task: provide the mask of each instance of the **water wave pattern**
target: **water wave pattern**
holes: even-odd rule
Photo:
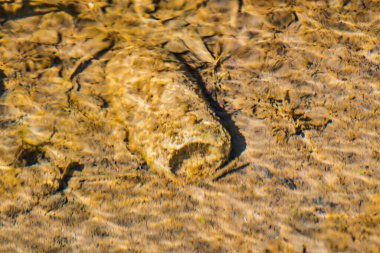
[[[88,252],[380,252],[380,171],[380,115],[379,68],[380,36],[379,1],[356,0],[346,1],[334,0],[314,1],[208,0],[180,1],[118,0],[106,1],[42,0],[26,1],[0,1],[0,252],[7,252]],[[168,139],[141,132],[144,127],[138,124],[152,117],[162,121],[160,110],[186,111],[186,105],[195,111],[210,112],[198,115],[204,124],[208,120],[220,139],[211,134],[210,139],[218,149],[222,139],[231,146],[230,160],[237,156],[238,164],[216,179],[186,183],[174,180],[153,171],[154,162],[149,162],[151,138],[163,143]],[[145,82],[153,97],[131,95],[124,84],[136,84],[146,77],[161,83],[170,83],[185,95],[171,98],[184,106],[170,108],[159,94],[172,94],[170,89],[155,90]],[[191,125],[180,117],[173,119],[179,130],[179,135]],[[182,162],[173,162],[171,171],[180,175],[194,175],[181,169]],[[211,161],[226,161],[226,147],[219,158]],[[132,106],[139,114],[128,113],[123,107]],[[202,145],[189,145],[188,150],[202,150]],[[206,134],[192,127],[198,137]],[[151,106],[157,100],[157,109]]]

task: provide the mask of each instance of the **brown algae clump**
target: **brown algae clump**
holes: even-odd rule
[[[141,153],[149,166],[156,171],[171,175],[177,175],[187,179],[196,178],[204,178],[212,174],[219,167],[227,161],[231,148],[229,135],[219,122],[204,100],[198,95],[193,83],[178,67],[178,63],[163,51],[128,47],[111,59],[107,66],[106,72],[111,104],[115,114],[127,127],[129,132],[128,139],[129,147]]]

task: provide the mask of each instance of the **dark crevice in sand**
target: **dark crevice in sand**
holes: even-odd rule
[[[242,170],[246,168],[250,165],[250,163],[246,163],[231,170],[213,179],[213,181],[217,181],[221,179],[226,177],[228,175]]]
[[[3,128],[9,127],[14,125],[18,123],[18,121],[16,120],[0,120],[0,129]]]
[[[4,72],[0,70],[0,97],[2,96],[5,91],[6,90],[4,85],[4,81],[3,81],[6,76],[5,76]]]
[[[51,4],[45,3],[34,6],[30,4],[31,0],[23,0],[22,2],[22,6],[19,10],[14,13],[12,13],[6,12],[0,5],[0,17],[4,18],[4,20],[0,23],[3,24],[10,20],[17,20],[30,17],[37,16],[42,16],[48,13],[63,11],[63,12],[67,13],[72,16],[76,16],[80,13],[75,9],[77,5],[71,4],[66,4],[68,5],[60,4]],[[45,11],[38,11],[44,8],[48,9]],[[56,8],[56,10],[51,10],[52,7]]]
[[[244,137],[240,132],[238,127],[237,127],[232,119],[231,115],[224,109],[213,99],[211,94],[206,90],[206,86],[201,75],[198,70],[190,66],[183,57],[179,54],[174,54],[177,59],[183,64],[185,73],[192,79],[196,81],[201,92],[203,97],[215,113],[219,119],[223,127],[227,130],[231,137],[231,151],[229,159],[232,160],[237,157],[241,155],[241,154],[246,148],[246,141]]]
[[[15,166],[25,167],[29,167],[39,163],[39,161],[45,157],[45,153],[44,152],[41,148],[41,146],[33,146],[28,144],[24,144],[19,150],[15,160],[14,163]]]
[[[80,172],[84,169],[84,165],[77,162],[72,162],[64,169],[63,173],[62,178],[59,183],[58,193],[63,191],[67,188],[68,184],[68,183],[72,177],[75,171],[79,171]]]
[[[17,20],[30,17],[42,16],[48,13],[52,12],[53,11],[39,12],[34,12],[30,10],[26,10],[28,11],[23,11],[22,13],[18,12],[15,14],[10,14],[4,11],[1,11],[0,14],[3,16],[4,20],[2,20],[0,24],[2,25],[11,20]]]
[[[350,0],[344,0],[343,3],[343,7],[345,7],[352,1]]]
[[[244,6],[243,0],[238,0],[238,13],[241,13],[242,12],[243,4]]]
[[[70,77],[70,80],[73,81],[75,77],[76,77],[81,73],[87,69],[89,67],[93,60],[98,60],[110,50],[114,47],[115,43],[115,41],[113,40],[109,41],[111,42],[109,46],[102,50],[96,53],[94,56],[87,60],[81,63],[76,69]],[[73,86],[69,91],[69,92],[76,86],[77,91],[80,91],[81,86],[80,86],[79,82],[75,81],[76,85]]]
[[[291,190],[297,190],[297,187],[293,179],[289,178],[285,178],[281,180],[283,184]]]

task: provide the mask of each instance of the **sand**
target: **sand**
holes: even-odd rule
[[[110,1],[37,0],[33,1],[0,1],[0,252],[380,252],[380,33],[380,1],[267,1],[247,0],[141,1],[116,0]],[[178,81],[197,103],[231,139],[227,165],[190,182],[181,178],[181,173],[174,178],[152,166],[140,145],[151,142],[128,139],[134,126],[128,115],[135,113],[125,101],[115,99],[116,90],[113,82],[117,77],[134,81],[141,69],[149,69],[149,79],[168,76]],[[117,71],[116,60],[126,50],[133,50],[125,56],[127,63],[130,55],[151,55],[130,71],[131,77]],[[155,116],[165,124],[173,124],[181,131],[189,131],[180,105],[174,108],[168,120]],[[148,139],[158,134],[142,108],[135,118],[148,121],[145,135]],[[152,150],[168,139],[161,136]],[[165,67],[165,72],[154,61],[158,59]],[[173,101],[186,101],[180,96]],[[190,150],[196,153],[199,145]],[[165,110],[171,110],[168,103]]]

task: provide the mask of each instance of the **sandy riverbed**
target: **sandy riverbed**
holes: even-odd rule
[[[380,1],[346,1],[289,1],[233,0],[155,1],[144,0],[76,1],[70,0],[0,1],[0,252],[380,252],[380,27]],[[193,90],[232,138],[230,160],[236,159],[236,166],[215,181],[208,178],[190,181],[173,178],[148,168],[144,155],[129,144],[128,108],[114,99],[115,89],[110,86],[107,65],[127,49],[132,53],[124,55],[127,60],[148,50],[151,55],[165,54],[165,60],[174,76],[186,76]],[[164,76],[156,61],[144,59],[131,74],[147,70],[153,79]],[[171,116],[162,125],[181,119]],[[136,118],[150,119],[139,114]]]

